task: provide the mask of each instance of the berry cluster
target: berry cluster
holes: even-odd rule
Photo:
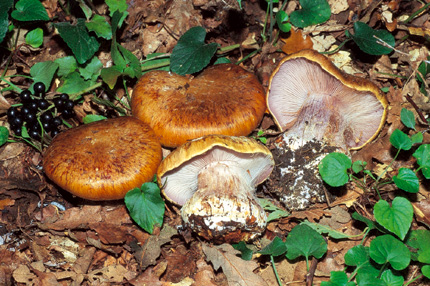
[[[16,136],[22,136],[23,125],[25,127],[29,136],[34,139],[40,140],[43,133],[48,133],[53,137],[59,133],[59,128],[63,123],[63,119],[67,119],[73,116],[74,112],[73,113],[74,102],[70,100],[68,95],[64,93],[57,95],[51,100],[46,99],[45,86],[42,82],[38,82],[33,85],[34,92],[33,96],[28,89],[22,91],[19,95],[20,100],[22,105],[19,107],[10,107],[7,112],[8,119],[11,129]]]

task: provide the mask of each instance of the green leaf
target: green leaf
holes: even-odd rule
[[[217,58],[217,59],[214,63],[214,65],[226,63],[231,63],[230,59],[229,59],[226,57],[219,57],[221,58]]]
[[[103,120],[108,118],[106,117],[101,115],[89,114],[90,115],[86,115],[83,119],[83,123],[86,124],[93,122]]]
[[[100,75],[103,65],[100,60],[96,57],[94,57],[82,67],[79,67],[79,72],[82,77],[86,80],[93,79],[97,79],[98,75]]]
[[[403,243],[392,236],[387,234],[377,237],[371,241],[370,246],[369,253],[371,258],[377,263],[382,265],[386,263],[390,263],[391,267],[397,270],[402,270],[409,266],[410,260],[411,255],[409,250]]]
[[[141,66],[143,71],[142,74],[146,73],[152,70],[160,70],[169,71],[170,69],[169,64],[170,66],[170,58],[167,56],[159,58],[155,58],[166,54],[162,53],[154,53],[148,55],[144,62]]]
[[[419,190],[419,180],[415,173],[411,170],[407,168],[400,168],[399,171],[398,175],[394,176],[393,175],[393,180],[396,186],[401,189],[408,192],[413,193],[417,193]]]
[[[408,135],[398,129],[395,129],[391,135],[390,138],[390,143],[396,148],[400,150],[410,150],[412,146],[412,142]]]
[[[369,263],[369,247],[366,247],[362,245],[356,245],[348,250],[344,257],[345,263],[346,265],[351,266],[356,266],[358,269]]]
[[[140,62],[134,54],[122,46],[118,44],[118,48],[121,53],[126,61],[126,64],[130,67],[129,71],[126,70],[123,72],[132,78],[138,78],[142,75]]]
[[[350,286],[357,285],[353,282],[348,282],[348,277],[346,273],[342,271],[331,271],[330,274],[330,279],[328,282],[326,281],[321,282],[320,286]]]
[[[129,191],[125,196],[125,204],[129,212],[132,219],[142,228],[149,233],[152,234],[155,225],[157,225],[161,227],[163,223],[163,219],[165,210],[164,202],[160,194],[160,190],[157,184],[152,182],[148,182],[143,184],[140,189],[138,188]]]
[[[354,35],[350,34],[350,36],[362,51],[368,54],[373,55],[381,55],[390,53],[393,50],[381,44],[380,39],[392,47],[395,45],[395,40],[393,36],[388,31],[384,30],[374,30],[366,24],[362,22],[354,22]]]
[[[415,117],[413,112],[405,108],[402,108],[400,116],[401,120],[402,123],[407,127],[411,129],[415,130]]]
[[[56,60],[53,61],[59,65],[59,68],[57,74],[60,77],[66,76],[77,70],[78,66],[76,60],[73,56],[67,56],[65,57],[56,59]]]
[[[332,238],[337,239],[349,238],[350,236],[347,235],[339,231],[334,230],[331,228],[329,226],[316,223],[312,223],[306,220],[299,224],[307,225],[316,231],[321,234],[325,233]]]
[[[352,169],[354,173],[358,173],[365,169],[365,168],[367,164],[367,162],[359,160],[355,161],[354,161],[352,165]]]
[[[0,146],[4,145],[7,141],[9,136],[9,130],[4,126],[0,126]]]
[[[417,132],[419,133],[416,133],[411,136],[411,140],[412,144],[418,144],[422,143],[423,139],[423,134],[421,132]]]
[[[387,201],[381,200],[376,203],[374,207],[374,214],[376,221],[386,229],[392,232],[398,236],[402,241],[408,232],[412,222],[413,214],[413,209],[412,205],[408,199],[401,197],[396,197],[392,202],[391,208]]]
[[[117,66],[112,66],[108,68],[103,68],[101,71],[101,77],[104,82],[108,85],[110,89],[113,89],[117,81],[118,77],[122,75],[122,70]]]
[[[374,221],[371,220],[361,215],[356,212],[355,211],[352,215],[352,218],[355,220],[357,220],[365,223],[369,229],[369,230],[376,229],[378,228]]]
[[[426,179],[430,179],[430,144],[422,144],[413,154],[413,158],[414,156],[417,160],[417,164],[421,167],[421,171],[424,176]]]
[[[300,4],[302,8],[301,10],[293,11],[290,15],[290,21],[295,27],[302,28],[313,25],[320,24],[325,22],[329,19],[331,15],[331,11],[330,6],[326,0],[300,0]]]
[[[424,265],[421,269],[422,274],[429,279],[430,279],[430,265]]]
[[[404,282],[404,280],[403,276],[394,273],[389,269],[382,273],[381,278],[386,284],[388,286],[402,286]]]
[[[67,22],[62,22],[53,25],[57,28],[60,35],[70,48],[75,56],[79,64],[83,64],[92,57],[97,52],[100,45],[97,41],[95,37],[89,35],[88,31],[85,25],[85,19],[79,18],[78,17],[76,25],[72,25]]]
[[[259,251],[257,252],[263,255],[279,256],[285,254],[285,253],[287,250],[286,242],[285,244],[280,237],[275,237],[271,243],[266,246],[266,247]]]
[[[288,23],[289,17],[287,13],[285,11],[281,10],[276,13],[276,21],[279,28],[282,32],[289,32],[291,29],[291,25],[292,24]]]
[[[417,249],[417,254],[416,258],[419,262],[424,263],[430,264],[430,231],[428,230],[421,229],[417,230],[412,230],[407,240],[406,239],[406,244],[411,247]]]
[[[65,79],[63,85],[58,88],[56,92],[62,93],[66,93],[70,95],[76,94],[79,93],[88,88],[92,85],[92,81],[87,81],[81,77],[79,73],[78,72],[74,72],[63,79]]]
[[[5,36],[8,31],[9,16],[9,11],[13,6],[13,0],[4,0],[0,1],[0,43],[3,41]]]
[[[85,0],[75,0],[78,2],[79,6],[84,13],[87,20],[90,18],[93,13],[91,9],[85,2]]]
[[[237,244],[232,244],[233,248],[241,252],[241,255],[242,259],[248,261],[252,259],[253,251],[247,247],[245,243],[242,241],[241,241]]]
[[[109,41],[112,37],[112,30],[111,26],[103,16],[95,14],[91,21],[85,24],[88,30],[88,31],[92,31],[95,32],[98,37],[101,37]]]
[[[26,43],[34,48],[36,48],[40,47],[43,43],[43,31],[41,28],[37,28],[27,33],[25,37],[25,41]]]
[[[47,61],[43,62],[38,62],[32,66],[30,70],[30,74],[35,82],[31,85],[30,89],[33,94],[33,87],[34,83],[39,82],[45,83],[44,84],[47,90],[51,85],[52,80],[59,65],[57,63],[50,61]]]
[[[267,222],[269,222],[283,217],[287,217],[291,214],[290,213],[274,205],[270,200],[266,199],[258,198],[260,204],[264,209],[265,210],[270,212],[267,218]]]
[[[39,0],[19,0],[15,5],[15,10],[12,11],[11,15],[15,20],[22,21],[46,21],[50,20],[46,10],[42,4]]]
[[[349,157],[342,153],[337,152],[333,152],[324,157],[321,161],[318,167],[319,168],[319,172],[323,180],[329,185],[334,187],[338,187],[344,185],[348,182],[349,178],[347,171],[351,167],[352,163]]]
[[[197,26],[198,27],[193,27],[183,34],[172,51],[170,61],[171,71],[180,75],[191,74],[198,72],[208,65],[211,59],[217,50],[218,44],[214,43],[206,44],[204,42],[207,33],[203,27]]]
[[[310,256],[313,256],[318,259],[322,257],[326,253],[327,249],[327,244],[323,237],[317,232],[308,226],[306,225],[296,225],[291,231],[287,237],[285,242],[288,251],[286,255],[288,259],[294,259],[300,256],[304,256],[307,262]]]
[[[105,1],[109,8],[110,12],[110,16],[112,17],[114,12],[118,10],[120,12],[124,12],[127,10],[128,6],[126,2],[126,0],[107,0]]]

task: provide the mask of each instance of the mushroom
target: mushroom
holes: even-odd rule
[[[259,124],[266,110],[264,89],[255,75],[234,64],[217,64],[206,69],[196,77],[185,77],[165,71],[155,71],[149,72],[142,76],[134,88],[131,105],[133,115],[144,122],[149,124],[159,138],[161,144],[166,147],[176,147],[188,141],[205,135],[216,134],[235,136],[244,136],[250,134]]]
[[[122,199],[129,190],[140,186],[144,183],[152,180],[162,158],[162,149],[154,133],[148,125],[133,117],[120,117],[113,119],[109,119],[91,123],[67,130],[56,136],[44,154],[43,165],[45,173],[52,181],[65,190],[79,197],[90,200],[111,200]]]
[[[331,196],[328,187],[323,182],[318,172],[318,164],[327,154],[335,151],[348,153],[350,150],[359,149],[376,137],[384,124],[387,115],[386,111],[388,104],[386,99],[377,86],[368,80],[343,73],[331,63],[329,59],[313,50],[304,50],[284,58],[274,71],[270,79],[267,95],[267,102],[268,108],[280,130],[285,132],[278,137],[270,148],[274,154],[276,165],[268,182],[268,189],[278,195],[287,208],[291,210],[298,210],[306,208],[310,203],[326,201]]]
[[[255,193],[256,186],[265,180],[270,174],[274,165],[272,154],[267,148],[253,139],[245,137],[232,137],[221,135],[210,135],[188,142],[174,150],[163,160],[156,174],[164,195],[169,201],[182,206],[181,215],[185,225],[204,238],[218,242],[235,242],[254,239],[263,232],[266,226],[266,215],[264,210],[258,202]]]

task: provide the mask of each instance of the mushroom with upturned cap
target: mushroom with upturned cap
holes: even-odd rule
[[[133,90],[131,105],[132,115],[150,125],[159,138],[161,144],[166,147],[176,147],[189,140],[212,134],[219,134],[233,136],[244,136],[249,134],[258,126],[266,110],[265,93],[261,84],[253,74],[234,64],[219,64],[207,68],[202,73],[195,77],[185,77],[165,71],[155,71],[149,72],[142,76]]]
[[[271,152],[252,138],[217,135],[209,135],[186,143],[173,151],[163,160],[158,169],[157,174],[158,181],[166,198],[172,202],[182,206],[181,213],[184,224],[204,238],[218,242],[235,242],[253,239],[262,233],[266,226],[266,214],[255,196],[255,188],[269,176],[274,166],[274,162]]]
[[[113,200],[122,199],[129,190],[140,186],[146,182],[151,181],[162,159],[162,150],[157,138],[152,130],[148,125],[133,117],[121,117],[113,119],[108,119],[91,123],[67,130],[56,136],[44,154],[43,167],[46,174],[52,181],[65,190],[79,197],[90,200]]]

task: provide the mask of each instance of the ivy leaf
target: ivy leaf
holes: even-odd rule
[[[4,145],[7,141],[9,134],[9,130],[4,126],[0,126],[0,146]]]
[[[424,176],[426,179],[430,179],[430,144],[422,144],[413,154],[413,158],[414,156],[417,160],[417,164],[421,167],[421,171]]]
[[[83,64],[92,57],[98,49],[100,45],[97,41],[95,37],[89,35],[88,31],[85,25],[85,19],[79,18],[76,25],[72,25],[67,22],[63,22],[55,24],[55,26],[58,30],[61,37],[67,44],[71,49],[77,60],[79,64]]]
[[[291,260],[296,258],[300,256],[304,256],[306,260],[308,266],[308,260],[311,255],[318,259],[322,257],[326,253],[327,249],[327,244],[323,237],[317,232],[308,226],[306,225],[298,225],[293,228],[289,234],[286,239],[285,244],[288,250],[286,254],[287,258]]]
[[[8,30],[9,16],[9,11],[13,6],[14,1],[12,0],[4,0],[0,1],[0,43],[2,42]]]
[[[334,187],[338,187],[344,185],[348,182],[349,178],[347,171],[351,167],[352,163],[350,158],[342,153],[334,152],[329,154],[323,158],[318,166],[320,175],[325,182],[329,185]]]
[[[33,47],[33,48],[37,48],[41,46],[43,43],[43,31],[41,28],[37,28],[35,29],[30,31],[26,34],[25,39],[26,44],[27,44]]]
[[[92,31],[95,32],[98,37],[101,37],[109,41],[112,37],[112,29],[110,25],[103,16],[95,14],[91,21],[85,24],[88,30],[88,31]]]
[[[393,175],[393,180],[396,186],[401,189],[408,192],[413,193],[417,193],[419,190],[419,180],[415,173],[411,170],[407,168],[400,168],[399,171],[398,175],[394,176]]]
[[[33,78],[34,82],[29,89],[33,92],[33,87],[34,83],[39,82],[45,83],[44,84],[47,89],[50,86],[53,79],[54,75],[57,70],[59,65],[57,63],[50,61],[46,61],[44,62],[39,62],[33,65],[30,70],[30,74]]]
[[[243,260],[250,261],[252,258],[253,251],[247,247],[245,243],[242,241],[238,242],[240,243],[234,244],[232,245],[234,249],[235,249],[241,252],[241,256]]]
[[[290,15],[290,21],[295,27],[302,28],[309,26],[326,22],[331,17],[331,11],[330,6],[326,0],[300,0],[300,4],[302,8],[301,10],[293,11]]]
[[[370,257],[377,263],[382,265],[386,263],[390,263],[393,269],[398,270],[402,270],[409,266],[410,260],[411,255],[409,250],[403,243],[392,236],[387,234],[385,235],[379,236],[372,240],[370,244],[369,253]]]
[[[398,129],[395,129],[392,133],[390,137],[390,142],[396,149],[403,150],[410,150],[412,146],[412,142],[408,135]]]
[[[165,210],[164,202],[160,194],[160,190],[157,184],[151,182],[142,184],[141,188],[136,188],[129,191],[125,196],[125,204],[129,212],[132,219],[142,228],[149,233],[152,234],[155,225],[157,225],[161,227],[163,223],[163,219]]]
[[[181,36],[175,47],[173,48],[170,60],[171,71],[180,75],[191,74],[198,72],[208,65],[211,59],[217,50],[218,44],[214,43],[206,44],[204,42],[206,35],[205,28],[198,26],[191,28]]]
[[[287,250],[286,242],[285,244],[280,237],[275,237],[271,243],[266,246],[266,247],[259,251],[257,252],[263,255],[279,256],[284,254]]]
[[[391,208],[387,201],[381,200],[376,203],[374,207],[374,214],[376,221],[386,229],[392,232],[398,236],[402,240],[404,239],[410,228],[412,222],[413,214],[413,209],[412,205],[408,199],[401,197],[396,197],[392,202]]]
[[[390,53],[392,49],[382,45],[379,40],[381,40],[394,48],[395,40],[393,36],[388,31],[384,30],[375,30],[366,24],[362,22],[354,22],[354,35],[347,33],[354,41],[362,51],[368,54],[373,55],[382,55]]]
[[[15,10],[12,11],[11,15],[15,20],[22,21],[46,21],[50,20],[46,10],[42,4],[39,0],[19,0],[15,5]]]
[[[407,127],[411,129],[415,130],[415,117],[413,112],[405,108],[402,108],[400,116],[401,120],[402,123]]]

